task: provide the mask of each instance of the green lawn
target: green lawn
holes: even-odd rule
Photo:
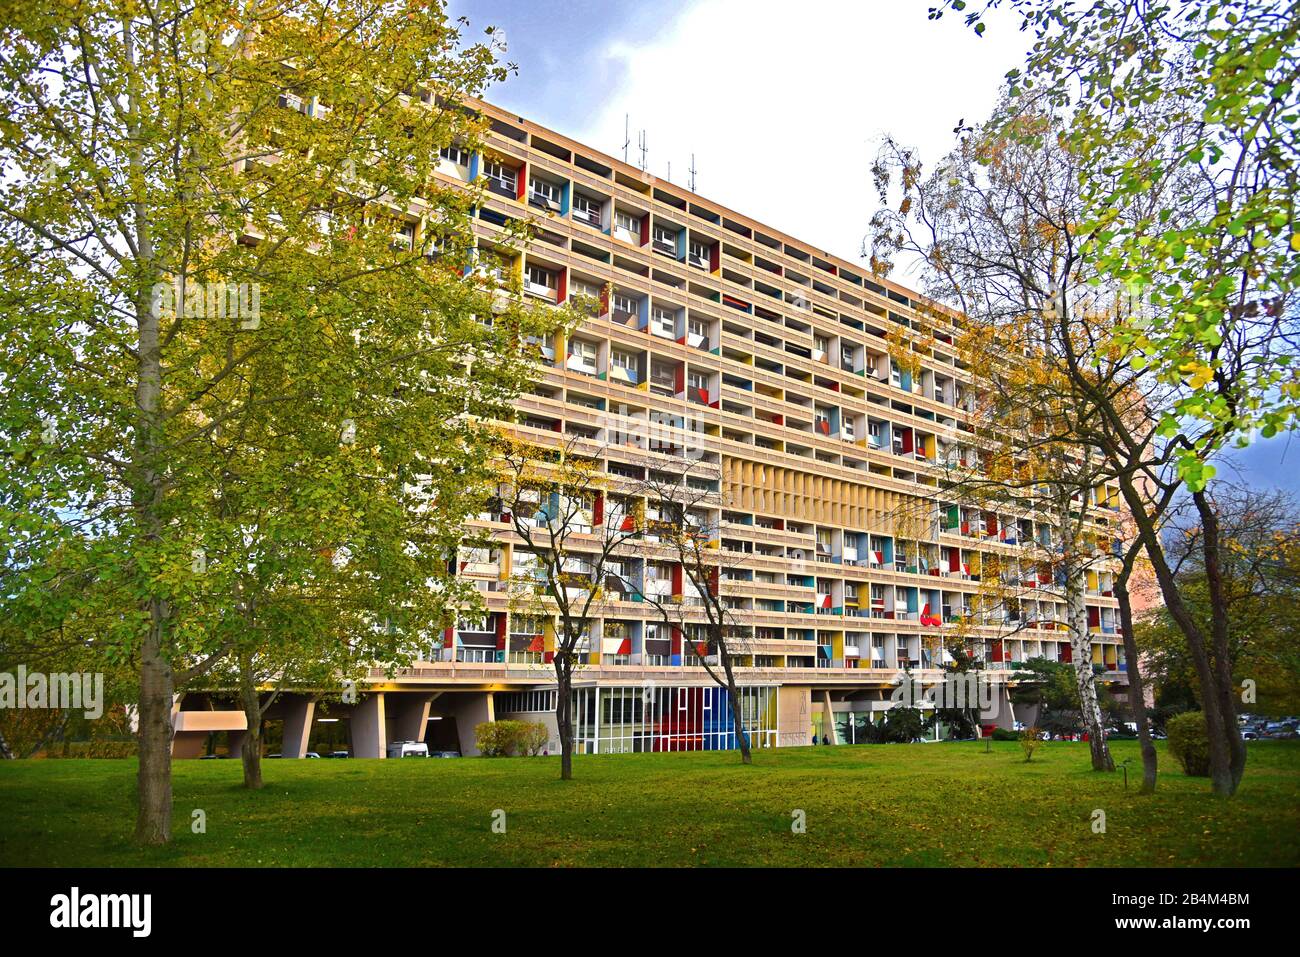
[[[804,748],[762,752],[748,769],[731,752],[578,757],[573,783],[560,783],[557,758],[375,761],[266,761],[267,788],[258,794],[242,790],[238,761],[178,762],[175,767],[175,842],[169,849],[144,851],[129,845],[135,762],[79,759],[0,763],[0,865],[132,866],[425,865],[546,866],[583,865],[1187,866],[1300,864],[1300,742],[1252,742],[1246,779],[1237,799],[1213,799],[1206,779],[1186,779],[1162,750],[1163,773],[1156,797],[1139,797],[1132,788],[1138,760],[1136,742],[1115,742],[1116,759],[1133,758],[1127,793],[1120,776],[1090,772],[1086,744],[1047,743],[1028,765],[1013,742],[944,744]],[[190,833],[191,811],[206,811],[207,834]],[[1094,834],[1090,823],[1095,808],[1106,811],[1106,834]],[[506,811],[506,834],[491,832],[493,809]],[[806,812],[806,834],[790,830],[795,808]]]

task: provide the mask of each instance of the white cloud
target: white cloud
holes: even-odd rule
[[[671,161],[672,181],[685,186],[692,151],[698,168],[697,189],[702,195],[841,257],[856,261],[875,199],[868,173],[882,135],[888,131],[905,144],[918,147],[929,165],[952,145],[952,129],[960,118],[974,123],[989,113],[1005,71],[1021,63],[1028,39],[1007,22],[991,22],[984,38],[978,38],[952,14],[937,22],[927,21],[928,0],[856,2],[819,0],[701,0],[659,33],[641,42],[624,38],[601,52],[616,65],[616,85],[607,92],[592,91],[602,103],[574,138],[621,157],[625,112],[632,116],[629,161],[639,165],[637,129],[648,131],[648,171],[663,178]]]

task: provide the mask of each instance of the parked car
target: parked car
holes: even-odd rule
[[[428,745],[422,742],[402,741],[389,743],[387,750],[387,758],[403,758],[414,757],[427,758],[429,754]]]
[[[429,757],[434,758],[458,758],[462,756],[458,751],[437,751],[429,753]]]
[[[1243,731],[1241,736],[1243,740],[1251,741],[1252,740],[1257,740],[1259,736],[1256,731],[1247,729]]]
[[[316,752],[308,751],[303,754],[303,758],[313,758],[317,759],[322,758],[320,754]]]
[[[348,758],[351,756],[349,751],[343,750],[337,750],[328,753],[323,757],[333,759]]]

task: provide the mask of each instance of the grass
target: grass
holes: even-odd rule
[[[134,761],[58,760],[0,763],[0,866],[565,866],[574,865],[977,866],[1296,866],[1300,858],[1300,742],[1252,742],[1245,781],[1236,799],[1211,797],[1206,779],[1186,778],[1162,750],[1159,793],[1145,798],[1134,791],[1140,768],[1136,742],[1114,742],[1116,761],[1131,758],[1129,791],[1119,775],[1091,772],[1085,744],[1047,742],[1027,765],[1015,742],[997,742],[987,754],[983,743],[798,748],[760,752],[751,768],[741,767],[734,752],[577,757],[573,782],[559,782],[557,758],[372,761],[266,761],[264,791],[244,791],[238,761],[178,762],[175,766],[175,841],[166,849],[139,849],[130,844]],[[491,832],[493,809],[506,811],[506,834]],[[206,812],[206,834],[191,833],[191,812]],[[806,813],[806,834],[792,834],[792,810]],[[1093,833],[1093,810],[1106,812],[1106,833]]]

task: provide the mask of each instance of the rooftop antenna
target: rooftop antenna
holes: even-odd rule
[[[643,128],[639,133],[639,147],[641,154],[641,160],[640,167],[643,172],[647,170],[647,160],[648,144],[646,132]]]
[[[625,113],[625,135],[623,147],[623,161],[626,163],[628,159],[628,149],[630,144],[629,129],[629,117],[627,113]]]
[[[670,183],[672,180],[671,161],[668,161],[667,166],[667,178]]]
[[[691,155],[691,164],[689,168],[689,188],[691,192],[696,192],[696,169],[694,152]]]

